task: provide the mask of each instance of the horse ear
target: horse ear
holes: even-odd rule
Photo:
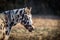
[[[28,10],[27,7],[25,7],[25,11],[27,14]]]
[[[29,7],[25,7],[25,12],[28,14],[32,13],[31,12],[32,7],[27,8]]]
[[[32,8],[33,7],[27,8],[29,7],[25,7],[25,10],[27,10],[31,12]]]

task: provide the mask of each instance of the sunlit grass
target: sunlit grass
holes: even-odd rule
[[[38,18],[33,18],[33,20],[34,30],[31,32],[29,32],[26,28],[25,30],[25,26],[24,28],[21,24],[17,24],[16,26],[12,27],[12,30],[11,31],[9,40],[60,40],[60,27],[59,23],[60,25],[60,20],[58,19],[50,19]]]

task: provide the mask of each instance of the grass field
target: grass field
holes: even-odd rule
[[[34,30],[31,32],[28,31],[28,30],[23,27],[24,26],[18,23],[16,26],[12,27],[12,29],[10,35],[9,40],[60,40],[60,19],[56,19],[48,18],[43,18],[38,16],[34,16],[33,19]],[[2,35],[0,30],[0,38],[1,36],[2,38],[1,34]]]

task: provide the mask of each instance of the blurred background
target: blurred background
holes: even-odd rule
[[[0,13],[6,11],[6,10],[19,9],[19,8],[23,8],[27,6],[29,6],[32,7],[32,15],[33,15],[32,21],[33,20],[34,31],[33,32],[29,32],[27,29],[25,29],[25,27],[23,27],[23,25],[21,25],[19,23],[16,26],[12,27],[12,29],[11,29],[10,37],[9,40],[60,40],[60,1],[59,0],[0,0]],[[0,24],[5,24],[3,23],[3,20],[0,20]],[[2,37],[2,32],[0,31],[0,38]],[[1,18],[0,19],[1,19]]]
[[[31,6],[33,11],[31,12],[34,14],[47,15],[51,15],[60,16],[60,1],[58,0],[0,0],[0,12],[7,10],[15,9],[20,8],[26,7],[27,5]]]

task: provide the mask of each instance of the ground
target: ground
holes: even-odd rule
[[[18,23],[16,26],[12,27],[12,29],[10,35],[9,40],[60,40],[60,24],[59,26],[60,22],[60,19],[52,18],[46,18],[49,16],[43,17],[37,16],[33,16],[33,20],[34,30],[31,32],[30,32],[26,29],[24,28],[26,27],[22,27],[24,26]],[[0,31],[0,36],[1,37],[2,37],[1,34],[2,35]]]

